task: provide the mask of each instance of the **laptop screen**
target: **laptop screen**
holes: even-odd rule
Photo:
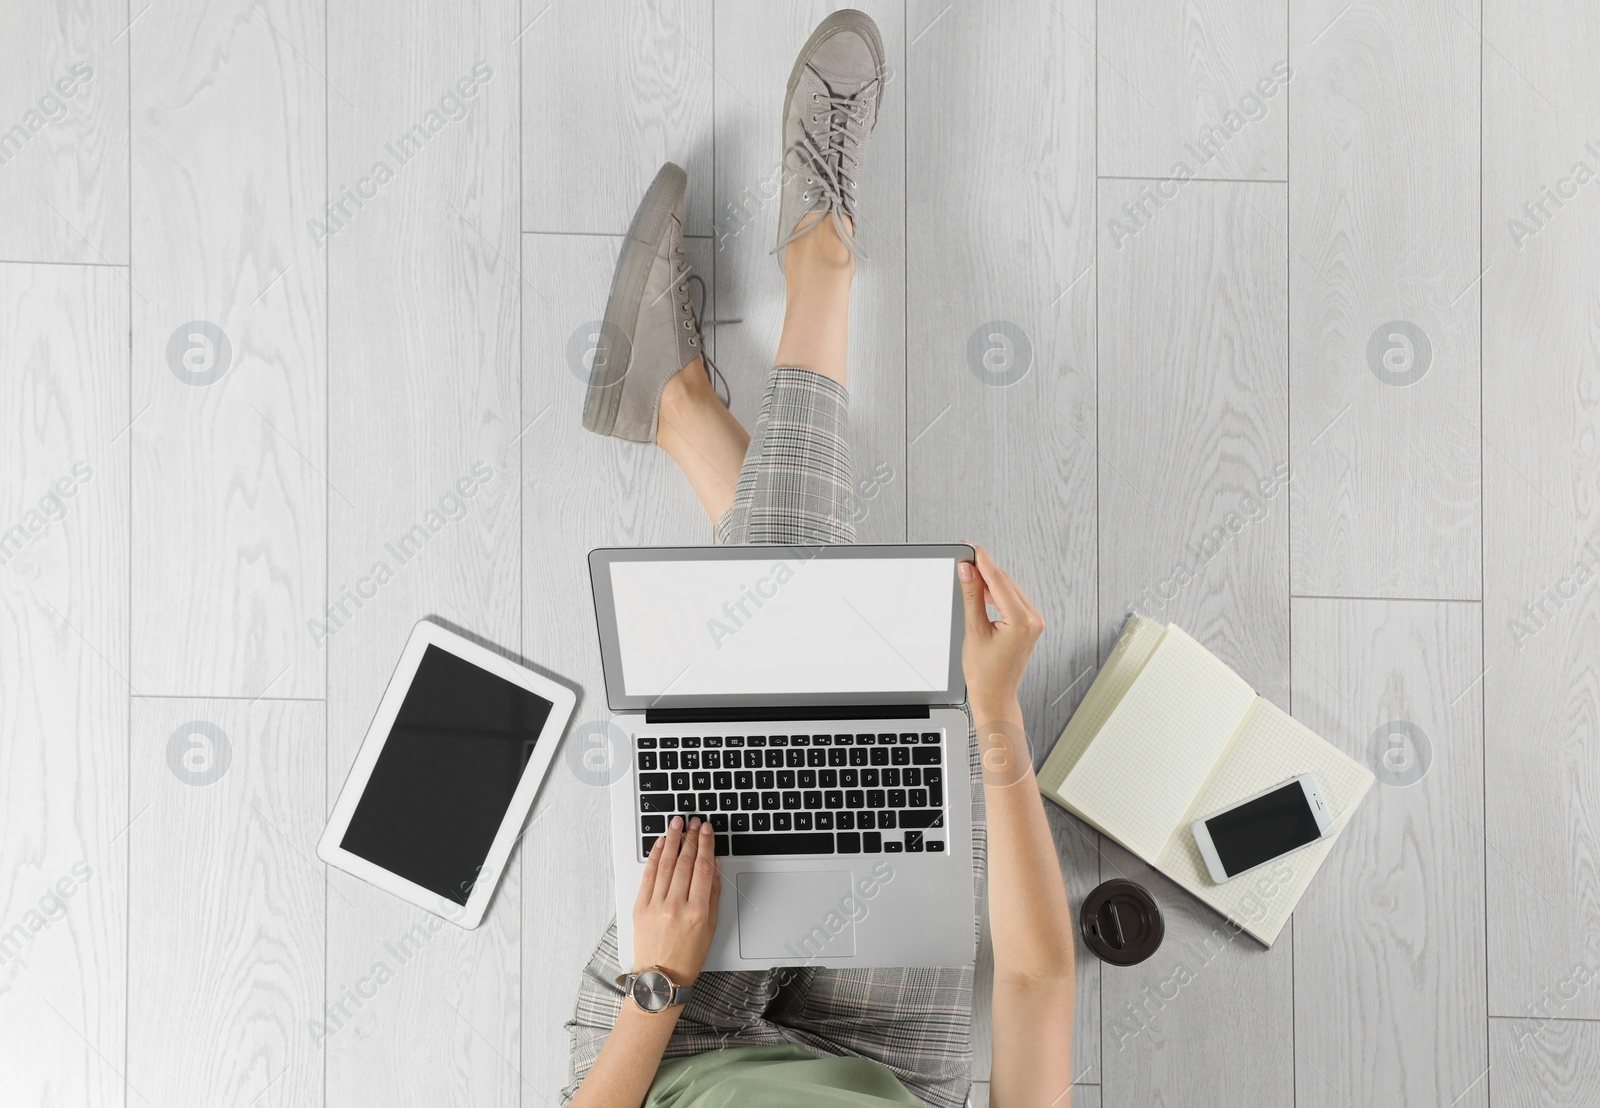
[[[608,691],[614,708],[752,705],[949,703],[960,701],[958,598],[955,569],[959,547],[754,547],[629,553],[658,555],[605,561],[595,566],[597,610],[600,618]],[[606,644],[608,615],[614,622],[614,643]]]

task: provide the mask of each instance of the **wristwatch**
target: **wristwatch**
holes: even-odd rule
[[[659,1013],[674,1005],[687,1005],[693,992],[693,986],[681,986],[676,984],[658,967],[652,967],[637,973],[625,973],[615,980],[643,1011],[650,1013]]]

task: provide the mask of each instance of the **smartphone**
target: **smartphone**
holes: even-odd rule
[[[1313,775],[1305,774],[1246,799],[1229,808],[1194,822],[1193,834],[1213,881],[1219,884],[1264,865],[1277,858],[1331,835],[1334,819]]]

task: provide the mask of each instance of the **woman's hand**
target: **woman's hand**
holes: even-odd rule
[[[1036,642],[1045,628],[1044,619],[1009,575],[1002,571],[983,547],[975,547],[976,563],[962,562],[957,565],[964,599],[965,625],[962,658],[969,700],[978,724],[1013,714],[1018,690]],[[985,604],[992,603],[1001,615],[998,621],[989,620]]]
[[[647,862],[633,913],[633,972],[659,966],[677,985],[690,985],[697,979],[707,955],[716,928],[721,879],[714,855],[714,840],[711,825],[694,816],[685,831],[682,816],[672,817],[667,832],[655,841]]]

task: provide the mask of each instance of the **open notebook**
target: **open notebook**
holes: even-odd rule
[[[1371,772],[1255,693],[1238,675],[1178,627],[1133,616],[1041,770],[1038,781],[1043,794],[1084,819],[1270,947],[1374,778]],[[1221,885],[1213,883],[1192,835],[1192,822],[1303,773],[1314,774],[1335,817],[1335,834]]]

